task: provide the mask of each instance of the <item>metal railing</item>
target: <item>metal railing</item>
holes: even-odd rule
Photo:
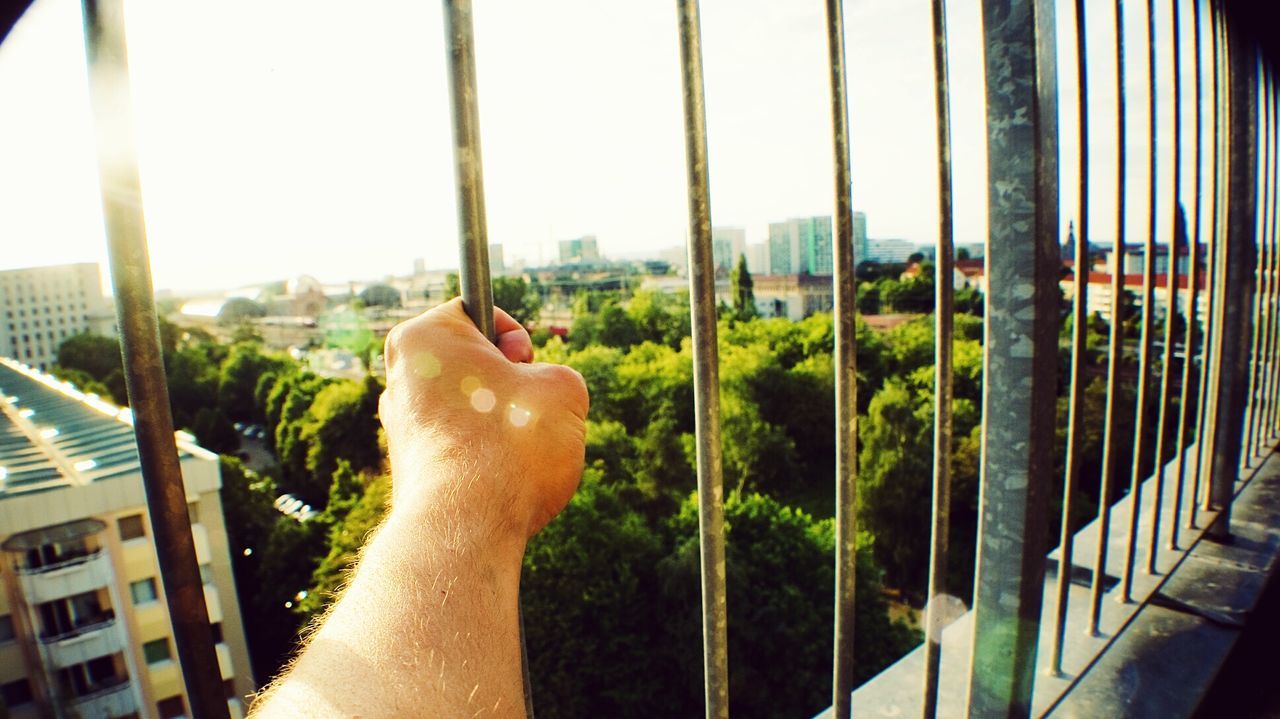
[[[1113,128],[1095,127],[1089,64],[1115,52],[1116,228],[1110,268],[1110,320],[1100,496],[1085,633],[1098,634],[1108,582],[1112,511],[1121,472],[1129,472],[1128,509],[1118,597],[1129,603],[1139,575],[1160,572],[1162,552],[1179,550],[1186,529],[1198,529],[1205,511],[1215,512],[1209,533],[1225,537],[1238,468],[1268,446],[1280,428],[1280,278],[1280,253],[1277,249],[1277,97],[1274,69],[1249,32],[1216,0],[1149,0],[1145,8],[1146,88],[1135,100],[1146,101],[1149,189],[1145,198],[1130,198],[1128,44],[1137,41],[1123,19],[1137,4],[1076,1],[1071,24],[1059,21],[1053,0],[983,0],[989,191],[980,512],[967,707],[969,716],[1030,714],[1045,597],[1048,509],[1053,485],[1059,276],[1058,34],[1066,31],[1075,40],[1079,114],[1077,238],[1074,265],[1067,441],[1050,663],[1053,673],[1063,671],[1075,537],[1072,518],[1080,496],[1081,430],[1087,420],[1084,399],[1091,235],[1090,138]],[[198,717],[226,716],[175,451],[143,227],[120,0],[83,0],[104,207],[129,396],[137,438],[162,575],[193,712]],[[728,717],[729,692],[718,368],[706,123],[698,0],[676,0],[685,118],[706,708],[707,716]],[[845,35],[841,0],[826,0],[835,171],[836,599],[832,703],[836,718],[851,715],[856,500],[855,288]],[[952,294],[953,259],[947,33],[944,0],[932,0],[940,219],[937,246],[934,478],[922,712],[928,718],[937,711],[942,633],[935,607],[946,586],[950,491]],[[467,311],[486,336],[493,334],[470,0],[444,0],[458,193],[462,292]],[[1118,467],[1126,342],[1124,309],[1126,241],[1130,201],[1146,201],[1134,426],[1138,436],[1130,467]],[[1172,200],[1166,241],[1158,244],[1159,146],[1172,145]],[[1157,359],[1157,252],[1162,243],[1169,257],[1160,355]],[[1160,135],[1158,92],[1162,68],[1173,78],[1172,136]],[[1086,30],[1086,13],[1114,13],[1114,48],[1102,48]],[[1154,465],[1151,532],[1139,533],[1146,463]],[[1177,333],[1180,235],[1188,258],[1183,332]],[[1175,455],[1171,520],[1162,526],[1166,455]],[[1185,124],[1193,126],[1194,171],[1184,180]],[[1189,124],[1184,122],[1183,91],[1196,98]],[[1190,215],[1182,208],[1189,181]],[[1169,53],[1158,51],[1167,30]],[[1184,50],[1194,66],[1188,81]]]

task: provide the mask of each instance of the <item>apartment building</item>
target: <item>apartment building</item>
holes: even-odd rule
[[[104,334],[114,334],[114,311],[104,296],[98,263],[71,264],[0,271],[0,356],[8,356],[44,371],[56,363],[58,347],[69,336],[88,331]]]
[[[190,705],[183,686],[147,509],[130,413],[9,358],[0,358],[0,704],[12,719],[32,717],[189,717]],[[254,688],[233,577],[219,493],[221,482],[218,458],[180,433],[178,447],[197,554],[221,673],[233,718],[243,716],[245,698]]]

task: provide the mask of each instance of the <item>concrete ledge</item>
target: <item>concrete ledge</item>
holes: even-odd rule
[[[1120,636],[1047,715],[1057,717],[1092,717],[1099,716],[1161,719],[1192,716],[1203,701],[1240,637],[1250,628],[1253,612],[1272,578],[1280,551],[1280,457],[1272,454],[1243,487],[1233,503],[1232,542],[1222,544],[1202,537]]]

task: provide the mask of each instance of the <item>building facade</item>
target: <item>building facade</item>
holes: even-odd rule
[[[831,277],[800,274],[786,275],[766,275],[753,278],[753,293],[758,314],[767,318],[779,317],[797,321],[816,313],[833,311],[834,291]]]
[[[9,359],[0,359],[0,592],[0,697],[8,717],[189,717],[190,706],[182,680],[155,549],[129,413]],[[218,458],[180,434],[178,447],[196,550],[218,661],[232,717],[242,717],[247,696],[255,690],[235,589],[219,492],[221,482]]]
[[[4,312],[0,326],[0,356],[8,356],[42,370],[48,370],[56,363],[58,348],[64,340],[73,335],[89,331],[114,336],[114,310],[103,295],[99,266],[95,263],[71,264],[0,271],[0,311]]]
[[[561,265],[587,265],[598,264],[600,260],[597,239],[593,234],[577,238],[559,241],[559,261]]]
[[[740,256],[744,256],[746,252],[746,234],[745,229],[732,227],[715,227],[712,231],[713,259],[717,271],[730,272],[737,264]]]
[[[832,242],[832,223],[830,215],[802,218],[794,218],[769,225],[768,253],[769,259],[769,274],[780,275],[796,274],[831,275],[833,267]]]

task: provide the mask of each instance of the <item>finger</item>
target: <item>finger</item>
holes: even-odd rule
[[[507,359],[513,362],[526,363],[531,362],[533,357],[533,348],[530,336],[526,329],[501,308],[494,307],[495,327],[498,336],[496,342],[499,349]]]

